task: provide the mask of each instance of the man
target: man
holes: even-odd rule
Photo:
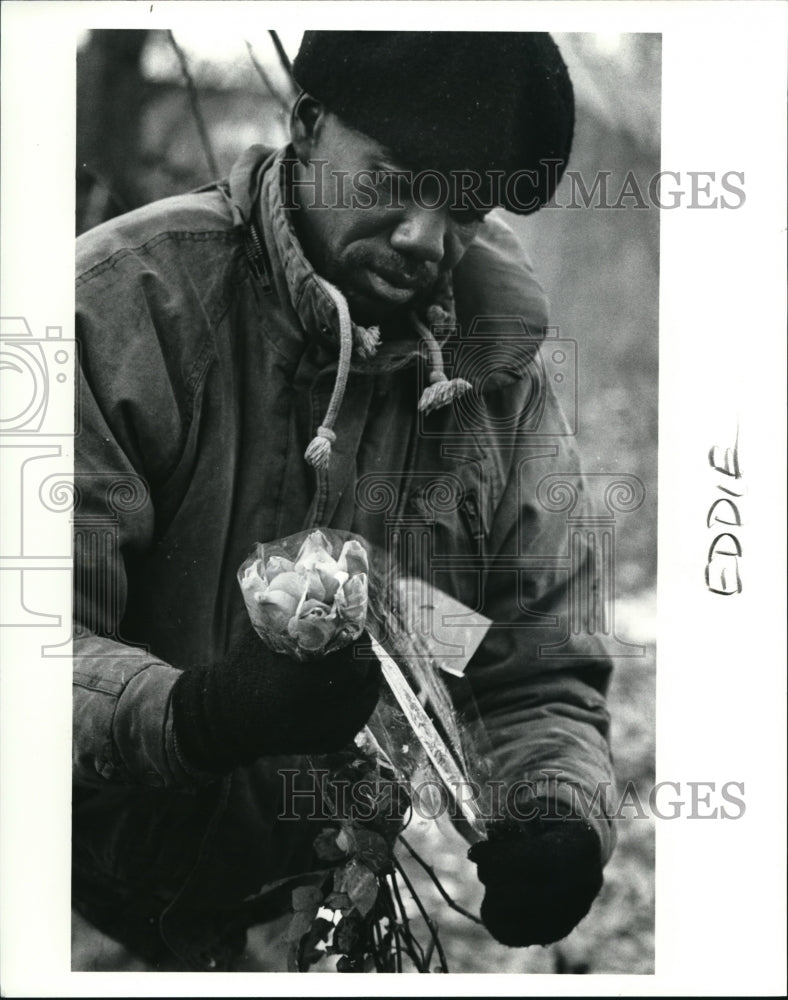
[[[528,214],[549,200],[569,157],[574,121],[571,82],[552,38],[541,34],[307,32],[293,70],[302,92],[293,112],[291,146],[274,152],[253,148],[236,164],[227,183],[145,207],[84,234],[78,248],[77,319],[82,375],[76,469],[75,564],[74,906],[83,917],[155,968],[232,969],[251,924],[272,915],[261,902],[264,887],[311,868],[315,823],[283,821],[283,773],[306,768],[306,756],[339,750],[364,726],[378,698],[379,670],[352,647],[307,666],[268,651],[251,629],[234,574],[252,546],[316,525],[351,531],[494,622],[466,672],[490,741],[493,776],[504,791],[487,840],[471,849],[486,890],[481,917],[496,939],[516,947],[558,940],[588,912],[614,841],[605,814],[565,822],[544,815],[548,804],[576,811],[575,787],[589,800],[611,776],[604,696],[610,664],[597,637],[568,624],[565,522],[538,502],[539,482],[562,471],[583,485],[536,347],[548,321],[544,297],[518,244],[494,206]],[[574,574],[593,586],[582,552],[573,554]]]

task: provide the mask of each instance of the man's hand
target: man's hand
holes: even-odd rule
[[[372,651],[366,634],[350,646],[320,660],[305,664],[269,650],[250,626],[222,662],[185,671],[173,687],[173,723],[177,748],[188,764],[197,769],[220,771],[251,763],[262,755],[338,752],[364,726],[376,704],[381,672],[377,660],[366,656]]]
[[[552,943],[566,936],[588,912],[603,883],[599,839],[587,822],[579,818],[553,819],[537,819],[516,825],[503,824],[497,829],[493,828],[488,841],[473,844],[468,857],[478,865],[478,878],[487,887],[481,910],[482,920],[492,936],[504,945],[521,946]]]

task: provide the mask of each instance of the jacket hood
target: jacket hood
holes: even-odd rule
[[[548,321],[548,302],[525,251],[499,211],[488,214],[478,234],[455,269],[435,289],[434,301],[441,321],[435,324],[436,312],[426,308],[422,319],[432,326],[450,374],[467,379],[479,393],[508,386],[528,376]],[[328,338],[336,353],[340,342],[340,319],[336,302],[305,255],[284,206],[282,161],[288,156],[289,146],[277,150],[255,145],[243,153],[229,175],[229,191],[234,223],[248,229],[260,226],[268,253],[275,252],[285,276],[286,294],[308,337]],[[415,362],[420,357],[429,364],[429,351],[413,320],[396,327],[392,324],[370,358],[354,349],[350,369],[365,371],[393,371]],[[501,361],[492,370],[486,365],[484,385],[474,386],[472,360],[488,345]],[[353,323],[354,343],[364,339],[364,330]]]

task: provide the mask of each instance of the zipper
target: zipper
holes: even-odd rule
[[[459,509],[461,517],[470,536],[477,548],[479,555],[483,555],[485,550],[485,535],[478,495],[475,491],[468,491],[462,499]]]
[[[256,224],[252,221],[247,228],[244,243],[244,249],[251,269],[265,292],[269,292],[271,288],[267,258]]]

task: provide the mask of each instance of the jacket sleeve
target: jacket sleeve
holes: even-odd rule
[[[132,255],[120,253],[83,272],[77,283],[76,331],[79,347],[79,402],[75,440],[73,712],[73,780],[79,784],[115,782],[165,786],[194,780],[177,755],[170,713],[170,694],[180,671],[141,648],[125,644],[119,632],[127,601],[126,561],[153,545],[155,518],[150,488],[171,463],[184,434],[184,417],[158,335],[161,322],[139,277],[142,266]],[[149,285],[155,280],[149,269],[144,277]]]
[[[612,797],[613,772],[608,740],[609,720],[605,698],[612,664],[595,619],[604,596],[597,589],[601,558],[593,543],[593,528],[575,530],[595,513],[566,418],[551,384],[549,361],[557,349],[542,343],[541,354],[533,354],[533,340],[548,324],[547,301],[517,240],[506,226],[493,219],[469,256],[468,271],[458,289],[458,305],[470,316],[511,316],[515,349],[526,328],[530,344],[520,364],[510,366],[524,377],[488,379],[482,430],[486,440],[495,439],[495,449],[487,448],[496,484],[483,515],[486,522],[486,568],[481,610],[494,623],[468,668],[468,676],[492,746],[492,776],[511,790],[520,782],[575,809],[589,803],[588,816],[599,835],[605,861],[612,851],[615,837],[604,806]]]
[[[147,784],[156,787],[189,784],[195,777],[179,757],[172,727],[170,700],[172,686],[181,672],[142,651],[102,637],[82,633],[74,642],[73,697],[73,781],[80,785],[93,785],[108,782]]]
[[[522,441],[512,448],[511,471],[490,524],[483,610],[493,623],[467,672],[491,746],[492,776],[512,792],[520,782],[537,796],[560,802],[558,809],[582,809],[599,835],[604,861],[610,856],[616,838],[605,808],[612,798],[613,778],[606,693],[612,664],[603,640],[593,622],[593,608],[599,607],[598,566],[588,532],[573,530],[592,510],[575,450],[564,440],[557,446],[558,454],[539,457]],[[548,478],[574,503],[569,511],[546,510],[542,503]]]

